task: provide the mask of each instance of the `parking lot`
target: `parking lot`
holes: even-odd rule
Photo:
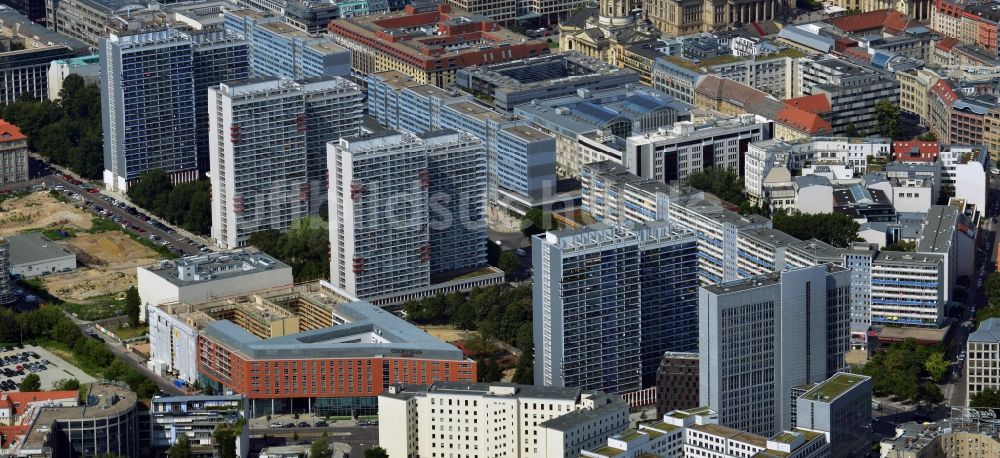
[[[39,376],[42,390],[50,390],[57,381],[74,378],[83,383],[93,383],[95,379],[69,363],[45,349],[34,345],[24,345],[23,349],[16,346],[8,347],[6,351],[0,351],[0,359],[3,363],[0,367],[0,384],[6,385],[0,391],[17,391],[23,378],[33,372]]]

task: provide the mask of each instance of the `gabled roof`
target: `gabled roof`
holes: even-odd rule
[[[707,75],[696,87],[695,91],[714,99],[723,99],[744,107],[768,98],[767,94],[750,86],[741,83],[727,78],[723,78],[713,75]]]
[[[804,110],[808,112],[818,114],[830,112],[832,107],[828,97],[826,94],[814,94],[791,99],[785,100],[785,106],[797,108]]]
[[[4,120],[0,119],[0,142],[22,140],[27,138],[19,129],[18,127]]]
[[[938,142],[918,141],[894,141],[892,145],[893,160],[909,162],[917,161],[922,162],[931,162],[936,161],[940,153],[940,145]]]
[[[865,12],[860,14],[848,15],[829,19],[829,23],[841,30],[848,33],[857,33],[876,30],[879,29],[887,33],[895,35],[900,33],[905,29],[919,25],[917,21],[910,18],[898,11],[888,9]]]
[[[958,43],[958,39],[953,37],[945,37],[938,41],[935,45],[936,48],[941,49],[945,51],[951,51],[954,46]]]
[[[78,398],[80,392],[73,390],[66,391],[52,391],[30,392],[5,392],[0,395],[0,408],[13,408],[12,414],[16,416],[22,413],[30,403],[67,399],[73,399]]]
[[[779,112],[776,120],[781,123],[809,134],[832,133],[832,127],[829,123],[821,118],[818,114],[809,112],[798,108],[787,106]]]

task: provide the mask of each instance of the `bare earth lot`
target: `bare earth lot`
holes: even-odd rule
[[[16,234],[27,231],[59,228],[74,232],[75,236],[65,240],[67,247],[76,253],[80,268],[72,272],[47,276],[42,278],[45,287],[50,293],[64,301],[86,303],[88,299],[115,294],[124,291],[136,283],[136,266],[152,264],[158,259],[158,254],[118,231],[108,231],[95,234],[85,232],[91,228],[93,215],[69,203],[60,202],[45,192],[37,192],[21,198],[9,199],[0,204],[3,210],[0,214],[0,236]]]

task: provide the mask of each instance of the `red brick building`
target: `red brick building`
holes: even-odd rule
[[[434,4],[426,7],[406,6],[405,10],[396,13],[335,19],[329,23],[328,30],[338,43],[352,52],[352,70],[361,75],[394,70],[410,76],[422,83],[445,87],[453,83],[457,69],[477,65],[491,64],[548,54],[550,49],[543,39],[530,39],[503,28],[489,18],[452,11],[450,4]]]
[[[254,415],[311,412],[321,415],[375,414],[377,407],[377,397],[391,384],[430,384],[438,381],[473,382],[477,381],[476,362],[465,357],[459,348],[439,340],[388,312],[363,301],[337,305],[334,310],[335,326],[266,339],[261,339],[233,322],[224,319],[207,325],[198,336],[198,371],[205,381],[221,389],[244,395],[250,400]]]

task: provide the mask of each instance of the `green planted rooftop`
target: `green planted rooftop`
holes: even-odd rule
[[[712,413],[712,409],[706,406],[702,406],[692,409],[687,410],[685,411],[691,415],[706,415]]]
[[[632,429],[630,429],[625,431],[620,434],[620,440],[625,442],[629,442],[638,438],[645,435],[639,431]]]
[[[680,427],[673,425],[660,421],[662,422],[659,422],[647,425],[645,431],[651,435],[656,432],[649,429],[650,428],[661,431],[668,432],[672,432]],[[657,435],[652,437],[658,437]]]
[[[798,428],[794,431],[804,436],[809,443],[819,437],[825,436],[825,434],[820,432],[814,431]]]
[[[775,436],[772,440],[776,442],[788,444],[792,443],[799,435],[789,432],[785,431]]]
[[[613,457],[623,453],[625,451],[606,445],[596,449],[592,452],[607,457]]]
[[[676,411],[669,414],[668,415],[673,418],[680,419],[684,419],[690,417],[691,415],[687,413],[680,411]]]
[[[803,395],[806,399],[813,400],[829,401],[835,398],[864,381],[867,377],[859,375],[843,373],[838,373],[828,380],[821,383]]]

